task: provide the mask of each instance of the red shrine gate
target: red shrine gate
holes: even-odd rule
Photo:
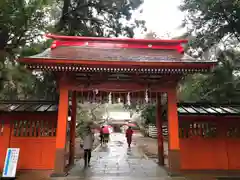
[[[72,90],[72,112],[71,133],[71,145],[70,154],[73,156],[71,162],[73,162],[75,132],[76,110],[76,91],[81,97],[82,101],[86,100],[91,101],[107,101],[110,95],[112,101],[116,101],[120,99],[125,102],[137,103],[150,102],[156,101],[158,105],[158,115],[157,117],[158,127],[161,127],[161,102],[160,104],[161,93],[166,93],[168,97],[167,105],[168,109],[167,115],[168,119],[169,143],[169,170],[172,172],[177,172],[181,169],[180,164],[179,125],[177,110],[177,99],[176,90],[178,82],[183,76],[189,73],[202,72],[208,72],[217,62],[199,62],[185,54],[181,43],[187,43],[187,40],[148,40],[130,39],[108,38],[78,37],[47,35],[47,37],[52,38],[54,41],[51,47],[42,53],[34,56],[22,58],[19,61],[23,63],[31,70],[50,71],[56,75],[60,97],[59,99],[55,158],[55,164],[54,169],[55,175],[63,175],[65,172],[65,155],[66,133],[69,95]],[[161,128],[158,128],[159,138],[159,152],[163,155],[162,144]],[[163,164],[163,157],[161,156],[160,163]]]

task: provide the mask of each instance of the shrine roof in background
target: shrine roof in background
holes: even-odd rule
[[[28,68],[33,69],[56,71],[99,72],[153,72],[157,73],[170,72],[188,72],[186,73],[195,72],[204,72],[209,70],[217,63],[212,61],[198,61],[195,59],[184,53],[184,49],[182,45],[187,43],[187,40],[152,40],[140,39],[124,38],[126,39],[118,38],[110,38],[88,37],[65,36],[51,35],[45,35],[54,40],[50,48],[39,54],[29,57],[20,58],[19,61],[27,64]]]

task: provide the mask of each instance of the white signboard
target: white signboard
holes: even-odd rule
[[[17,161],[18,163],[19,153],[20,149],[18,148],[9,148],[7,149],[7,153],[6,155],[4,167],[2,177],[15,177],[16,175]]]

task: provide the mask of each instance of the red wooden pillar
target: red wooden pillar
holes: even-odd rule
[[[11,120],[9,119],[5,119],[5,120],[2,125],[1,121],[0,124],[1,122],[0,127],[0,133],[1,133],[1,128],[3,128],[3,133],[4,134],[0,134],[0,168],[2,170],[4,166],[5,156],[6,156],[7,148],[10,148],[11,146],[11,135],[12,137],[11,130],[12,126],[11,125]]]
[[[180,155],[179,136],[179,126],[177,108],[177,99],[176,90],[174,87],[173,89],[169,89],[168,93],[167,91],[168,99],[168,128],[169,142],[168,155],[169,169],[171,174],[178,174],[180,170]]]
[[[164,165],[164,153],[163,140],[162,125],[162,121],[161,104],[161,98],[160,94],[157,98],[156,115],[156,124],[157,128],[158,142],[158,161],[159,165],[165,166]]]
[[[64,87],[65,86],[60,84],[60,90],[59,88],[60,93],[58,109],[58,117],[57,126],[56,145],[56,149],[55,162],[54,173],[51,175],[54,176],[65,176],[65,162],[66,164],[65,157],[65,150],[66,138],[67,128],[68,108],[68,89]]]
[[[76,91],[73,91],[72,94],[72,112],[71,116],[70,133],[70,153],[69,160],[70,164],[74,164],[75,154],[75,141],[76,133],[75,135],[76,131],[76,114],[77,106]]]

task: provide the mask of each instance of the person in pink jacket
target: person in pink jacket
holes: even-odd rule
[[[103,142],[106,143],[108,142],[110,134],[109,127],[107,126],[103,126],[102,131]]]

